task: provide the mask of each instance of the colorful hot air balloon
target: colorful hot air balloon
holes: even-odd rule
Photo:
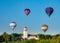
[[[47,7],[45,10],[45,11],[49,17],[50,17],[54,10],[52,7]]]
[[[41,26],[41,28],[45,33],[47,31],[48,27],[48,25],[44,24]]]
[[[24,12],[27,16],[29,15],[30,11],[30,9],[25,9]]]
[[[10,26],[12,29],[13,30],[14,30],[16,26],[16,22],[12,22],[11,21]]]

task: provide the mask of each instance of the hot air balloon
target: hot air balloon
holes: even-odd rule
[[[45,11],[49,17],[50,17],[54,10],[52,7],[47,7],[45,10]]]
[[[30,11],[30,9],[25,9],[24,12],[27,16],[29,15]]]
[[[12,29],[13,30],[14,30],[16,26],[16,22],[12,22],[11,21],[10,26]]]
[[[47,31],[48,27],[48,25],[44,24],[41,26],[41,28],[45,33]]]

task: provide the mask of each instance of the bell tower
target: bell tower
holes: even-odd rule
[[[28,38],[28,31],[26,26],[25,25],[23,32],[23,38],[26,39]]]

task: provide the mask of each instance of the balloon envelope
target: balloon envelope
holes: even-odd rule
[[[25,9],[24,12],[27,16],[29,15],[30,11],[30,9]]]
[[[46,32],[48,28],[49,27],[45,24],[41,26],[41,29],[45,32]]]
[[[45,11],[49,17],[50,17],[54,10],[52,7],[47,7],[45,10]]]
[[[16,22],[12,22],[11,21],[10,26],[12,29],[13,31],[16,26]]]

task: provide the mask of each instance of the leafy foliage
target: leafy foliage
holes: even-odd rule
[[[60,34],[54,35],[50,35],[38,34],[39,38],[39,40],[32,39],[30,40],[15,40],[15,37],[22,37],[23,34],[19,34],[15,33],[11,34],[10,35],[5,32],[1,35],[0,36],[0,43],[60,43]],[[13,41],[12,42],[12,40],[13,40]]]

